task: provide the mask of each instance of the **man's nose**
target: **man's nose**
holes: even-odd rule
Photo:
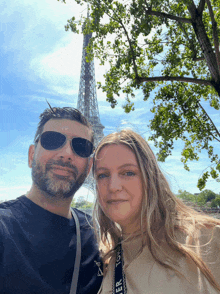
[[[71,141],[69,140],[67,140],[65,144],[59,151],[60,155],[59,153],[60,157],[65,158],[69,159],[67,160],[72,160],[76,155],[72,149],[71,145]]]

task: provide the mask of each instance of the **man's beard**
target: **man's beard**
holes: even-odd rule
[[[50,198],[59,199],[65,199],[70,197],[74,195],[79,188],[81,187],[85,180],[87,175],[88,167],[89,166],[88,162],[82,174],[78,176],[78,171],[77,167],[68,162],[64,163],[62,160],[52,161],[48,161],[45,166],[44,172],[42,165],[36,163],[34,158],[32,165],[32,179],[35,185]],[[56,175],[54,178],[50,173],[49,175],[51,169],[53,165],[58,166],[66,167],[73,170],[73,174],[71,174],[71,178],[59,175]]]

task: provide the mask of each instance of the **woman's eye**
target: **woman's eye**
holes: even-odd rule
[[[108,176],[106,175],[108,174],[99,174],[98,176],[97,174],[97,179],[102,179]]]
[[[128,171],[124,173],[126,174],[124,175],[129,176],[134,176],[136,174],[132,171]]]

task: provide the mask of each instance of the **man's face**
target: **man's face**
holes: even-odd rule
[[[83,183],[87,175],[90,168],[90,158],[83,158],[79,156],[72,150],[70,141],[67,141],[65,145],[61,148],[56,150],[47,150],[42,147],[40,141],[39,141],[36,147],[30,145],[29,154],[29,166],[32,167],[32,178],[34,183],[38,189],[45,193],[50,197],[55,197],[58,199],[62,199],[70,197],[78,190]],[[76,121],[65,119],[51,119],[44,125],[43,133],[47,131],[54,131],[59,132],[67,136],[67,139],[71,139],[74,137],[80,137],[91,141],[91,130],[87,127]]]

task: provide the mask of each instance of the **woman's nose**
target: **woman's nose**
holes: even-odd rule
[[[110,177],[109,186],[109,188],[111,192],[120,191],[122,188],[122,184],[121,180],[118,175],[114,175]]]

